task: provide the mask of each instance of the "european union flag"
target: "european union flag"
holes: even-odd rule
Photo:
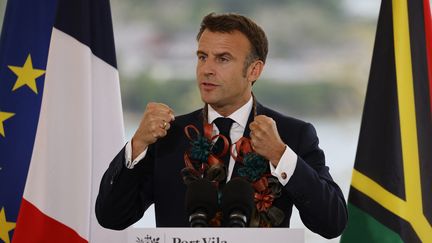
[[[46,65],[51,34],[56,12],[56,0],[9,0],[7,4],[0,40],[0,211],[0,242],[10,242],[18,215],[33,147],[39,115],[43,91]]]

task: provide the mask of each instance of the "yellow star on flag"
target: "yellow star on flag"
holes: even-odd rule
[[[3,123],[4,121],[14,116],[16,114],[14,113],[4,112],[0,112],[0,136],[1,134],[4,138],[5,137],[5,133]]]
[[[9,231],[13,230],[15,227],[16,223],[6,221],[6,219],[4,207],[3,206],[0,212],[0,239],[4,241],[6,243],[10,243]]]
[[[29,54],[23,66],[22,67],[9,65],[8,67],[18,76],[17,80],[14,85],[12,91],[14,91],[19,88],[25,85],[26,85],[37,94],[38,93],[36,83],[36,78],[37,78],[41,76],[46,72],[44,70],[36,69],[33,68],[32,59],[31,60],[31,55]]]

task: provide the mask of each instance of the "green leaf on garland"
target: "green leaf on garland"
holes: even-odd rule
[[[243,161],[244,166],[238,170],[239,175],[248,178],[248,180],[252,181],[252,182],[257,180],[266,172],[268,164],[267,160],[266,160],[261,156],[257,155],[256,153],[250,152],[245,155]]]

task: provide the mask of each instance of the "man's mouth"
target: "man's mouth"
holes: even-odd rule
[[[208,82],[202,82],[201,84],[205,86],[218,86],[216,84]]]
[[[208,82],[201,82],[201,87],[205,90],[210,90],[214,89],[220,85],[214,83]]]

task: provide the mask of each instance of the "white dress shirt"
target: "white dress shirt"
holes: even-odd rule
[[[276,168],[269,162],[272,175],[278,178],[279,182],[285,186],[294,172],[296,166],[297,160],[297,155],[287,146]],[[239,140],[242,137],[247,124],[248,118],[253,106],[253,101],[252,96],[247,103],[227,117],[234,121],[230,130],[230,137],[233,144]],[[146,149],[132,161],[132,150],[131,141],[126,144],[125,152],[126,168],[133,169],[136,164],[145,157],[147,150]],[[223,116],[218,113],[209,105],[208,108],[208,122],[212,124],[215,119]],[[234,158],[231,156],[228,168],[227,180],[228,182],[231,178],[235,163]],[[213,126],[213,135],[219,134],[218,126]]]

